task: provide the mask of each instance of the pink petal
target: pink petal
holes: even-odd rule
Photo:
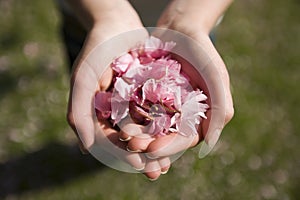
[[[176,45],[176,43],[172,41],[168,42],[167,41],[164,45],[163,50],[166,51],[171,51]]]
[[[128,115],[129,111],[129,103],[128,101],[124,101],[124,99],[118,95],[119,94],[114,93],[112,98],[111,101],[111,106],[112,110],[111,117],[113,121],[114,119],[114,125],[118,123]]]
[[[157,104],[157,105],[152,106],[149,113],[152,117],[153,119],[150,125],[148,125],[149,127],[148,133],[152,135],[158,135],[156,134],[164,135],[167,133],[171,125],[171,120],[170,116],[166,114],[164,109],[161,105]]]
[[[144,52],[145,50],[146,55],[151,57],[154,58],[160,58],[166,56],[169,52],[176,44],[175,42],[168,42],[164,43],[159,39],[155,37],[151,36],[150,37],[150,38],[145,41]]]
[[[180,87],[176,87],[174,90],[174,107],[178,110],[182,109],[181,108],[181,101],[182,103],[181,98],[181,89]]]
[[[184,135],[197,134],[197,128],[201,121],[201,117],[206,118],[205,113],[208,107],[208,105],[203,103],[200,103],[200,101],[205,101],[206,97],[203,93],[198,90],[189,93],[186,98],[181,108],[181,117],[180,121],[177,125],[179,132]]]
[[[117,73],[122,74],[128,69],[129,65],[133,62],[133,58],[131,54],[127,53],[123,55],[114,60],[112,64],[112,69],[117,72]]]
[[[138,84],[142,84],[143,82],[147,80],[147,79],[149,68],[150,67],[142,65],[138,62],[134,62],[129,68],[127,72],[122,76],[124,79],[128,80],[132,83]]]
[[[146,52],[150,52],[151,53],[156,50],[159,49],[163,48],[163,44],[161,40],[155,37],[151,36],[145,41],[145,43],[144,47]]]
[[[110,117],[111,111],[111,99],[112,93],[110,92],[98,92],[95,94],[94,105],[95,103],[95,108],[99,111],[100,111],[102,117],[106,119]]]
[[[134,89],[134,85],[132,84],[130,84],[123,79],[118,77],[117,76],[116,81],[114,85],[115,89],[123,100],[128,101],[129,101]]]
[[[154,79],[148,79],[144,84],[142,88],[142,101],[148,100],[154,103],[155,103],[159,102],[160,98],[160,92],[161,92],[159,87],[157,83],[156,83]]]
[[[147,76],[149,77],[147,78],[152,78],[157,80],[161,79],[166,76],[167,76],[167,63],[159,60],[157,60],[153,62],[149,65],[149,70]]]

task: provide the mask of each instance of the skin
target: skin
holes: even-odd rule
[[[93,123],[100,123],[100,126],[104,131],[105,136],[109,138],[114,144],[122,149],[126,149],[128,153],[118,155],[119,158],[125,161],[137,169],[143,169],[142,172],[151,180],[156,180],[162,174],[166,173],[170,167],[171,162],[169,157],[179,152],[195,146],[205,138],[210,120],[204,120],[199,130],[199,134],[195,136],[189,137],[180,136],[173,134],[155,139],[151,138],[141,138],[137,132],[141,127],[137,127],[133,125],[127,124],[127,128],[118,133],[109,123],[104,120],[99,122],[95,122],[92,118],[91,110],[89,105],[93,97],[93,93],[85,91],[85,87],[94,90],[106,90],[110,84],[112,71],[107,69],[99,82],[99,88],[93,88],[92,84],[84,82],[84,77],[78,77],[78,72],[88,54],[100,43],[119,34],[137,29],[141,30],[140,38],[147,37],[146,29],[143,34],[143,25],[137,13],[128,1],[124,0],[66,0],[88,33],[83,47],[74,64],[70,85],[71,85],[67,118],[70,125],[79,138],[79,145],[83,151],[87,151],[95,142]],[[211,58],[211,64],[215,65],[220,75],[220,80],[223,86],[226,99],[225,110],[225,118],[224,122],[220,122],[222,128],[230,121],[233,116],[233,106],[230,88],[229,76],[225,65],[210,39],[209,34],[219,18],[226,10],[233,0],[172,0],[162,14],[157,23],[157,27],[166,28],[178,31],[189,36],[203,46],[206,52]],[[85,114],[83,117],[83,123],[75,123],[73,107],[83,107],[80,111]],[[191,78],[195,80],[196,86],[205,87],[198,77]],[[132,42],[127,44],[129,49],[130,45],[134,45],[135,40],[133,37]],[[78,89],[74,91],[75,80],[77,81]],[[191,24],[190,21],[197,21],[197,24]],[[164,35],[164,33],[158,31],[158,35]],[[146,152],[147,157],[139,152]],[[198,51],[195,50],[195,57]],[[172,145],[167,145],[172,141]],[[208,111],[207,116],[211,115]]]

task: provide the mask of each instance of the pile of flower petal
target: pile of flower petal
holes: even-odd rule
[[[110,120],[115,127],[126,118],[137,124],[142,125],[147,127],[147,133],[151,136],[165,135],[171,133],[179,133],[183,135],[197,134],[197,128],[201,122],[201,118],[206,118],[205,113],[209,106],[204,102],[207,98],[205,94],[198,89],[193,89],[190,85],[189,78],[181,70],[181,65],[178,61],[174,60],[170,54],[171,49],[176,45],[173,41],[164,43],[159,39],[151,36],[141,45],[114,60],[111,65],[114,72],[112,84],[109,90],[96,92],[95,97],[95,108],[98,118]]]

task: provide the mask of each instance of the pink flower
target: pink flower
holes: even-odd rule
[[[202,118],[206,118],[205,113],[209,106],[203,102],[208,98],[199,89],[195,90],[190,86],[189,77],[181,72],[181,64],[176,60],[172,59],[170,52],[175,45],[174,41],[164,43],[157,38],[151,36],[150,38],[146,40],[144,45],[140,46],[117,58],[113,62],[111,66],[114,71],[113,86],[109,91],[96,93],[95,98],[95,109],[100,113],[103,118],[110,118],[115,126],[125,118],[129,116],[136,123],[147,127],[148,134],[152,136],[169,134],[167,133],[174,132],[184,135],[198,134],[197,130]]]

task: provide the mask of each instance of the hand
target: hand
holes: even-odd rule
[[[220,56],[214,47],[208,35],[200,32],[193,34],[193,38],[183,37],[178,33],[171,33],[162,29],[160,30],[156,30],[155,34],[166,40],[173,40],[178,44],[173,53],[175,53],[177,58],[182,65],[182,70],[191,78],[191,82],[194,88],[201,88],[208,97],[209,109],[206,114],[208,118],[203,120],[198,130],[199,134],[197,137],[190,138],[186,138],[183,136],[175,136],[171,134],[166,138],[162,137],[150,143],[147,150],[151,157],[167,156],[194,146],[204,139],[205,141],[200,148],[199,157],[204,157],[209,153],[217,142],[223,128],[229,122],[233,116],[233,104],[230,89],[229,77],[225,65]],[[172,143],[165,147],[163,146],[174,138]]]
[[[198,129],[198,135],[184,136],[180,134],[172,133],[168,135],[155,138],[145,138],[143,135],[143,129],[137,129],[129,135],[124,133],[122,134],[121,138],[131,138],[127,145],[132,151],[147,152],[147,157],[154,158],[168,157],[184,151],[189,148],[197,145],[201,140],[205,139],[205,142],[201,148],[199,156],[203,157],[208,154],[216,143],[224,126],[232,118],[233,112],[228,73],[222,60],[217,52],[208,36],[204,34],[199,34],[196,40],[189,37],[181,33],[170,30],[156,28],[153,33],[155,36],[160,38],[164,41],[175,41],[177,44],[173,51],[173,57],[181,63],[183,72],[191,78],[191,83],[193,88],[201,88],[208,97],[208,102],[210,109],[206,112],[207,118],[202,121],[201,125]]]
[[[83,48],[74,65],[74,69],[71,80],[71,87],[69,99],[68,114],[67,118],[70,125],[78,136],[81,148],[90,152],[102,161],[108,162],[107,165],[127,171],[131,170],[127,166],[123,166],[124,162],[119,166],[115,166],[115,161],[121,160],[138,170],[144,169],[145,174],[149,179],[154,179],[158,178],[160,174],[168,169],[170,165],[168,158],[164,158],[153,160],[149,160],[139,153],[126,151],[126,143],[119,140],[119,133],[105,120],[98,122],[93,113],[93,99],[96,91],[101,90],[106,90],[110,84],[112,75],[112,70],[105,70],[114,57],[128,51],[131,47],[135,46],[137,42],[142,41],[149,35],[143,27],[137,15],[131,7],[126,1],[120,1],[116,9],[105,12],[97,12],[97,17],[92,17],[92,25],[88,25],[89,29],[87,37]],[[106,19],[100,22],[96,19]],[[85,6],[86,9],[92,6]],[[102,44],[95,49],[98,44]],[[108,39],[115,38],[112,40]]]
[[[204,90],[204,93],[208,95],[209,99],[210,110],[206,113],[208,118],[204,120],[199,129],[199,135],[187,137],[176,134],[172,134],[152,140],[140,138],[137,134],[132,138],[128,144],[129,148],[135,151],[141,151],[148,152],[148,157],[155,158],[170,156],[194,146],[198,144],[201,140],[205,139],[205,143],[201,146],[199,157],[203,157],[207,155],[216,143],[224,126],[230,121],[233,116],[233,104],[230,89],[230,85],[228,73],[225,65],[210,39],[208,35],[210,31],[220,16],[229,5],[232,0],[213,2],[205,0],[190,0],[186,1],[180,0],[174,0],[168,7],[162,15],[157,26],[165,29],[156,29],[153,34],[165,41],[175,41],[178,47],[175,51],[179,56],[176,57],[181,61],[183,70],[189,75],[194,83],[194,87],[198,87]],[[199,21],[197,25],[193,24],[191,25],[190,21]],[[166,29],[171,29],[179,32],[166,31]],[[129,135],[123,134],[122,138],[127,138]],[[182,58],[188,58],[188,62]],[[181,35],[180,33],[187,35],[185,36]]]

